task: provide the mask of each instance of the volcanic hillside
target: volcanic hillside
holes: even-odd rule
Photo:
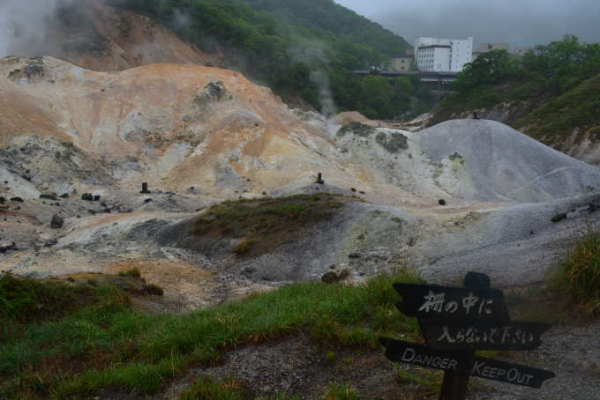
[[[32,278],[50,278],[91,287],[110,280],[133,294],[132,306],[121,299],[90,313],[95,322],[64,330],[78,357],[90,350],[94,355],[80,364],[63,355],[65,347],[47,349],[45,336],[33,345],[40,353],[22,355],[20,342],[0,342],[0,349],[10,356],[0,362],[0,378],[11,376],[9,393],[26,393],[33,386],[41,398],[56,390],[98,394],[98,398],[143,398],[138,386],[122,383],[136,377],[156,393],[170,379],[241,344],[254,344],[298,332],[307,317],[329,341],[333,332],[350,332],[344,343],[366,337],[362,326],[342,331],[333,318],[325,324],[310,315],[303,303],[286,306],[315,288],[328,296],[318,304],[344,320],[355,312],[339,308],[337,303],[358,310],[379,324],[396,311],[385,290],[376,289],[374,297],[388,299],[389,308],[376,308],[376,314],[336,293],[358,293],[374,286],[360,284],[383,273],[414,270],[430,282],[457,283],[468,270],[489,273],[496,287],[515,289],[544,282],[547,271],[555,267],[584,232],[600,228],[600,170],[550,148],[498,121],[466,119],[450,120],[418,132],[402,131],[349,112],[331,119],[317,113],[291,109],[268,88],[254,83],[238,72],[205,65],[207,58],[145,18],[94,5],[105,20],[94,22],[103,51],[77,47],[57,53],[80,65],[54,57],[7,57],[0,60],[0,270]],[[234,373],[250,371],[247,380],[270,396],[287,390],[324,392],[313,384],[313,359],[328,365],[321,348],[303,362],[302,378],[269,362],[282,354],[249,347],[248,367],[239,368],[222,358]],[[196,310],[305,281],[346,282],[349,286],[298,285],[274,294],[290,297],[266,306],[231,319],[227,314],[243,302],[208,311],[213,316],[205,320],[201,311],[180,316],[163,315],[157,329],[146,315],[136,314],[130,322],[110,314],[131,306],[156,313]],[[53,372],[26,382],[12,376],[15,364],[23,374],[44,367]],[[556,379],[579,393],[599,382],[591,372],[580,386]],[[301,339],[288,364],[293,365],[308,347]],[[257,358],[267,372],[260,384],[254,384]],[[269,326],[271,316],[280,323],[266,333],[247,326]],[[78,381],[54,380],[58,363],[67,378]],[[301,319],[283,319],[281,311],[299,312]],[[103,334],[118,336],[117,352]],[[101,391],[113,387],[131,391],[124,395]],[[209,325],[229,329],[226,334],[206,330]],[[172,390],[181,392],[189,384],[176,382]],[[271,297],[250,296],[260,304]],[[131,28],[119,28],[122,17]],[[150,31],[155,43],[145,43]]]

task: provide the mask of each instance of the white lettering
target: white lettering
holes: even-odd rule
[[[410,363],[415,357],[416,353],[414,349],[412,348],[406,348],[402,356],[402,361]]]
[[[479,361],[475,360],[472,372],[472,374],[482,375],[481,368],[483,368],[485,366],[485,362],[483,361]]]
[[[507,376],[508,381],[513,382],[517,379],[518,379],[519,375],[520,375],[518,370],[519,369],[513,368],[508,371]]]

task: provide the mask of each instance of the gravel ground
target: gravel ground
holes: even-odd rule
[[[536,350],[520,354],[516,362],[549,370],[555,373],[556,377],[545,382],[540,390],[491,381],[478,380],[483,384],[484,388],[469,395],[468,400],[600,400],[600,320],[583,326],[556,326],[542,337],[542,345]]]

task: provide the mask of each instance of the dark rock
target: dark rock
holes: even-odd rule
[[[322,275],[321,280],[322,282],[327,283],[332,283],[339,282],[349,277],[350,275],[350,271],[346,269],[344,269],[338,272],[332,271],[326,272],[326,273]]]
[[[147,294],[152,295],[163,296],[164,292],[164,290],[158,286],[153,284],[149,284],[149,285],[144,286],[144,292]]]
[[[101,197],[100,195],[94,195],[93,197],[93,201],[100,201]]]
[[[148,194],[152,193],[148,190],[148,184],[147,182],[143,182],[142,185],[142,190],[139,192],[142,194]]]
[[[321,185],[325,183],[322,177],[322,173],[319,172],[317,177],[316,182],[317,184],[321,184]]]
[[[359,191],[359,194],[365,195],[366,193],[363,191]]]
[[[154,199],[149,198],[147,199],[145,199],[144,202],[146,204],[154,201],[152,200]]]
[[[54,215],[52,218],[51,223],[51,228],[54,229],[61,229],[64,225],[64,218],[58,215]]]
[[[358,191],[354,188],[351,188],[351,191],[355,193],[356,192]]]
[[[407,137],[402,134],[398,133],[392,133],[388,134],[381,132],[376,137],[376,142],[380,145],[386,150],[390,153],[397,153],[401,150],[405,150],[408,149],[408,142]]]
[[[561,213],[556,215],[550,220],[554,223],[557,223],[567,218],[567,214],[565,213]]]
[[[65,193],[61,195],[60,198],[65,199],[69,198],[69,194],[67,193]]]
[[[94,201],[94,196],[90,193],[85,193],[81,195],[81,200],[86,201]]]
[[[343,127],[338,130],[337,135],[338,137],[342,137],[349,133],[362,137],[367,137],[371,135],[376,132],[376,128],[357,122],[353,122],[343,126]]]
[[[223,81],[214,81],[209,83],[203,88],[205,89],[194,98],[194,103],[201,107],[216,102],[231,100],[233,97],[228,91],[225,87]]]
[[[352,253],[348,255],[349,258],[354,259],[361,258],[361,255],[358,253]]]
[[[6,201],[6,199],[5,198],[0,196],[0,204],[4,204]]]
[[[17,249],[16,244],[15,242],[11,242],[3,241],[4,242],[0,242],[0,253],[5,253],[11,250],[15,250]]]
[[[438,202],[438,203],[440,206],[444,206],[448,204],[447,203],[446,200],[442,199],[441,198]]]
[[[44,247],[48,248],[51,247],[55,246],[58,242],[56,239],[51,239],[44,242]]]
[[[18,197],[14,197],[9,200],[13,202],[18,202],[22,203],[25,201],[22,198]]]

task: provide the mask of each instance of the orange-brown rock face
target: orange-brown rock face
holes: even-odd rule
[[[138,162],[143,167],[135,179],[142,177],[155,184],[160,183],[172,189],[180,189],[192,186],[207,187],[210,194],[229,191],[254,192],[282,186],[302,178],[309,184],[312,176],[324,168],[329,170],[328,176],[337,179],[347,179],[345,172],[319,152],[332,153],[336,151],[324,132],[302,121],[266,87],[256,85],[237,72],[196,65],[155,64],[112,73],[90,71],[54,58],[13,58],[0,61],[0,98],[4,105],[0,111],[2,145],[6,147],[16,136],[48,136],[70,142],[86,152],[113,162]]]
[[[8,55],[23,56],[51,56],[68,61],[76,65],[97,71],[116,71],[154,63],[170,63],[221,66],[224,58],[219,54],[208,54],[195,46],[182,40],[176,35],[159,23],[145,16],[106,5],[103,0],[80,0],[67,6],[48,7],[41,26],[24,25],[23,29],[30,31],[37,30],[25,39],[21,37],[8,38]]]

